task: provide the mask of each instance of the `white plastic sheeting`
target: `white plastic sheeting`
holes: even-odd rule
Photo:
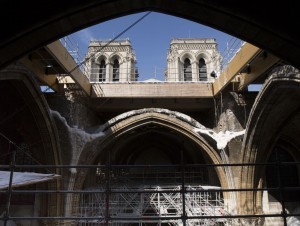
[[[43,182],[55,179],[60,177],[60,175],[54,174],[45,174],[29,172],[13,172],[12,188],[17,187]],[[0,171],[0,189],[5,189],[9,187],[10,176],[11,172],[9,171]]]
[[[201,134],[205,134],[209,136],[216,141],[218,150],[219,149],[224,149],[227,145],[229,141],[238,136],[244,135],[245,134],[245,130],[240,131],[236,132],[232,131],[227,131],[223,132],[221,131],[218,133],[217,133],[210,129],[207,129],[195,128],[194,131]]]
[[[146,109],[135,110],[124,113],[110,120],[106,123],[99,127],[99,131],[103,131],[108,127],[113,125],[120,121],[133,116],[141,114],[150,112],[154,112],[162,114],[165,114],[178,119],[189,124],[194,127],[194,131],[199,134],[203,134],[207,135],[212,138],[216,142],[218,150],[219,149],[224,149],[227,145],[229,141],[238,136],[241,136],[245,134],[245,130],[239,131],[228,131],[216,133],[213,129],[207,128],[194,119],[187,115],[176,111],[172,111],[167,109],[157,108],[144,108]]]

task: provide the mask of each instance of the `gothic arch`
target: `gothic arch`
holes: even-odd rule
[[[299,176],[299,166],[295,164],[290,165],[281,167],[281,171],[288,169],[290,172],[286,173],[279,172],[277,166],[271,165],[266,165],[264,170],[266,174],[266,181],[263,183],[269,187],[268,180],[271,182],[271,185],[278,187],[283,185],[284,186],[292,187],[299,186],[300,177]],[[298,162],[300,154],[298,150],[298,147],[293,144],[290,144],[289,141],[280,138],[276,143],[273,148],[268,154],[267,159],[268,163],[284,162],[288,162],[290,163],[294,162]],[[288,201],[299,201],[298,194]],[[278,174],[282,174],[280,178],[281,181],[279,185]],[[289,191],[289,196],[296,191]],[[267,169],[269,169],[269,177],[267,177]],[[277,197],[280,195],[275,191]],[[271,192],[273,191],[268,191]]]
[[[95,59],[96,59],[95,62],[96,64],[100,64],[101,61],[104,60],[106,65],[107,64],[109,63],[109,56],[105,53],[97,53]]]
[[[185,51],[181,53],[179,57],[180,62],[183,64],[184,64],[185,59],[188,58],[190,60],[191,64],[195,63],[196,61],[195,54],[193,52],[189,51]]]
[[[286,151],[295,161],[299,162],[300,158],[300,153],[298,150],[297,152],[298,148],[297,144],[295,144],[295,141],[291,140],[288,138],[284,136],[280,136],[277,140],[277,142],[273,145],[271,146],[276,147],[280,147]],[[267,155],[267,159],[269,159],[273,149],[270,151],[268,151]]]
[[[34,116],[36,122],[40,128],[40,131],[43,131],[43,137],[45,145],[47,144],[47,148],[52,151],[46,151],[47,159],[51,164],[60,164],[62,161],[58,141],[58,136],[55,125],[49,111],[49,108],[44,96],[39,94],[40,89],[37,85],[34,79],[30,77],[30,72],[26,69],[22,67],[15,66],[13,69],[9,67],[5,70],[1,72],[0,81],[2,80],[7,81],[12,80],[16,85],[15,87],[24,95],[22,99],[26,100],[28,106],[32,106],[30,108],[31,112]]]
[[[8,67],[0,72],[1,90],[6,94],[11,93],[7,103],[5,103],[3,98],[0,102],[2,107],[6,105],[7,111],[12,106],[16,109],[10,109],[10,116],[2,118],[1,127],[1,131],[9,134],[9,138],[19,145],[17,140],[20,140],[29,146],[28,151],[30,152],[23,156],[30,156],[33,164],[37,165],[42,164],[47,165],[58,165],[63,163],[63,157],[60,150],[58,133],[53,119],[50,113],[49,108],[44,96],[40,92],[40,88],[29,70],[20,65],[16,64],[14,66]],[[62,196],[58,196],[54,198],[50,196],[44,196],[39,212],[40,216],[55,216],[63,214]],[[53,189],[62,189],[62,185],[61,180],[54,180],[47,183],[38,184],[36,189],[42,188]],[[62,170],[51,168],[51,172],[56,174],[63,175]],[[33,168],[34,172],[39,172],[43,171],[43,168]],[[17,152],[16,158],[20,154],[23,152]],[[14,105],[8,105],[9,101]],[[35,197],[35,199],[43,199]],[[28,168],[27,170],[32,170]]]
[[[195,54],[196,58],[196,62],[200,62],[198,61],[202,58],[204,59],[206,64],[209,64],[211,61],[211,57],[210,53],[206,52],[204,53],[203,51],[199,51]]]
[[[299,150],[300,144],[299,139],[295,138],[295,134],[299,134],[300,120],[300,102],[299,104],[300,92],[299,88],[300,78],[299,71],[291,66],[282,66],[274,69],[257,97],[250,113],[246,127],[246,131],[243,142],[241,163],[258,163],[265,162],[278,141],[280,137],[288,137]],[[243,166],[241,170],[240,183],[240,188],[262,188],[262,177],[261,173],[262,167]],[[262,205],[262,195],[260,191],[255,192],[249,191],[240,194],[239,203],[241,211],[247,213],[260,213]]]
[[[197,133],[193,131],[193,127],[187,122],[175,117],[170,117],[168,114],[159,112],[159,110],[146,109],[142,109],[141,113],[135,114],[134,111],[128,112],[114,118],[109,121],[106,125],[104,130],[105,136],[96,139],[86,147],[84,149],[79,159],[86,161],[78,164],[87,164],[91,163],[102,150],[112,142],[119,136],[123,135],[129,132],[134,128],[140,127],[150,123],[154,124],[158,124],[176,131],[181,134],[195,142],[201,147],[210,158],[211,162],[215,164],[222,163],[219,155],[215,149],[213,144],[210,144],[205,138],[201,136]],[[96,145],[98,149],[92,148],[91,150],[91,144],[94,148]]]
[[[186,117],[177,117],[169,117],[173,112],[163,109],[164,110],[150,109],[143,109],[137,114],[133,111],[116,117],[109,121],[104,127],[105,136],[96,139],[91,142],[85,147],[80,155],[78,165],[82,165],[93,164],[99,155],[112,144],[116,142],[119,138],[124,137],[133,130],[148,125],[156,125],[167,128],[183,136],[196,144],[204,153],[208,158],[211,164],[218,164],[222,163],[220,155],[214,147],[214,145],[194,131],[194,127],[189,123],[182,119]],[[228,179],[224,170],[220,167],[216,167],[216,171],[222,188],[229,188]],[[78,189],[82,188],[85,179],[86,171],[78,172],[74,189]],[[225,200],[230,200],[230,194],[225,191],[224,196]],[[193,123],[199,123],[194,121],[193,121]]]
[[[116,60],[118,60],[120,65],[124,62],[124,57],[120,54],[117,52],[112,53],[109,57],[109,62],[112,66],[114,62],[114,60],[118,59]]]

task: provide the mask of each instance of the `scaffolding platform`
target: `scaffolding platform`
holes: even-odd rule
[[[99,225],[108,225],[118,225],[122,226],[129,225],[172,225],[176,226],[185,225],[230,225],[230,219],[224,217],[229,215],[224,206],[224,202],[220,191],[220,187],[212,186],[194,186],[190,185],[186,186],[182,190],[182,186],[162,186],[150,187],[144,186],[137,189],[137,187],[132,188],[123,185],[123,187],[115,188],[109,191],[103,189],[103,193],[98,192],[92,193],[87,193],[81,194],[80,200],[79,215],[84,218],[95,217],[99,217],[99,220],[84,220],[78,223],[81,226],[86,225],[90,226]]]

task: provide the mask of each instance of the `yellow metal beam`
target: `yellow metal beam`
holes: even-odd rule
[[[56,41],[46,46],[45,48],[60,65],[67,73],[77,84],[87,95],[90,95],[91,89],[91,85],[88,79],[77,66],[76,62],[74,60],[67,50],[62,44],[60,41]]]
[[[261,55],[253,60],[250,65],[250,69],[248,73],[245,72],[238,75],[238,81],[239,79],[238,87],[238,91],[241,91],[263,74],[270,68],[279,61],[279,58],[278,58],[271,54],[266,54],[268,55]]]
[[[45,72],[45,67],[40,60],[34,60],[36,59],[30,60],[29,61],[28,57],[25,57],[20,60],[21,63],[34,73],[37,78],[44,84],[48,86],[55,91],[58,92],[60,91],[60,88],[57,80],[57,76],[53,74],[51,75],[47,75]]]
[[[253,60],[258,54],[262,52],[262,50],[257,47],[252,45],[248,43],[245,43],[237,53],[222,73],[215,81],[213,85],[213,94],[216,95],[229,84],[232,79],[245,68],[245,66]]]

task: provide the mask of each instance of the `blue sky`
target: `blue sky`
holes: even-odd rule
[[[142,81],[151,78],[155,78],[160,80],[164,80],[163,73],[166,67],[166,61],[167,53],[170,43],[173,38],[215,38],[218,44],[218,49],[222,54],[226,49],[228,44],[231,45],[236,45],[233,40],[238,41],[230,35],[209,27],[188,20],[164,14],[152,12],[120,37],[119,39],[129,38],[136,55],[137,61],[137,65],[140,75],[139,80]],[[143,12],[141,13],[133,14],[104,22],[90,27],[72,34],[71,36],[78,44],[81,53],[85,55],[89,43],[91,39],[97,40],[108,39],[113,39],[148,12]]]

